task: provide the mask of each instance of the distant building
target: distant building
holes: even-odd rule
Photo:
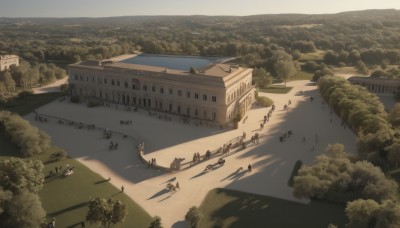
[[[227,64],[217,63],[190,70],[180,70],[151,65],[157,65],[157,62],[151,62],[147,65],[109,61],[97,61],[89,60],[74,64],[68,66],[71,95],[79,96],[84,99],[99,99],[109,102],[141,107],[176,114],[192,118],[216,122],[223,124],[230,122],[240,111],[243,115],[249,110],[254,99],[254,88],[252,84],[252,69]]]
[[[19,57],[15,55],[0,55],[0,71],[3,71],[10,68],[10,66],[15,65],[15,66],[19,66]]]
[[[390,94],[394,94],[398,91],[400,90],[400,79],[396,79],[380,78],[367,77],[355,76],[356,77],[352,77],[348,78],[348,81],[353,84],[362,86],[366,88],[371,92],[376,93]]]

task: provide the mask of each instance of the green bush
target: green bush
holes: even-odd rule
[[[192,228],[197,228],[199,225],[200,221],[203,216],[203,215],[200,211],[196,206],[192,206],[194,207],[191,207],[185,216],[185,220],[189,223],[189,227]]]
[[[62,160],[66,158],[67,154],[65,150],[61,149],[61,150],[55,152],[50,155],[50,161],[58,161]]]
[[[270,99],[267,97],[261,96],[257,96],[256,99],[259,104],[264,107],[268,107],[272,106],[274,102]]]
[[[10,141],[19,147],[21,152],[23,156],[30,156],[36,154],[42,153],[50,147],[51,140],[49,135],[44,132],[33,126],[27,121],[22,118],[17,114],[12,113],[7,111],[0,111],[0,129],[6,137],[10,139]]]

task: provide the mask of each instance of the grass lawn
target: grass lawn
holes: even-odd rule
[[[258,91],[263,92],[269,93],[284,94],[288,93],[293,87],[276,86],[270,86],[269,88],[263,89],[258,89]]]
[[[304,71],[299,71],[297,74],[297,75],[290,79],[290,81],[303,80],[311,80],[313,76],[312,74]]]
[[[57,148],[51,148],[45,153],[30,157],[32,159],[37,159],[42,161],[45,165],[44,172],[46,176],[51,169],[55,173],[54,168],[62,166],[64,170],[68,164],[75,167],[74,174],[69,177],[54,177],[51,179],[46,179],[43,187],[39,194],[43,206],[49,218],[54,217],[56,218],[57,227],[80,227],[80,222],[85,220],[87,209],[87,204],[91,196],[92,197],[108,198],[110,195],[114,199],[120,200],[127,205],[128,215],[125,222],[113,227],[139,227],[148,227],[152,219],[149,214],[127,196],[118,189],[113,186],[97,174],[93,172],[83,165],[74,159],[68,158],[58,162],[46,163],[51,153],[57,150]],[[0,159],[4,159],[14,154],[18,153],[18,149],[3,138],[5,137],[0,136],[0,147],[1,145]],[[91,226],[86,221],[86,227],[98,227],[94,225]]]
[[[209,192],[199,208],[203,212],[204,216],[200,224],[200,228],[221,227],[238,227],[267,228],[318,227],[327,227],[330,223],[343,227],[347,220],[344,214],[345,206],[321,201],[313,201],[309,204],[305,204],[283,200],[271,197],[258,195],[223,189],[214,189]]]
[[[111,197],[120,200],[127,205],[128,215],[124,223],[112,226],[115,227],[136,227],[140,228],[144,227],[148,227],[151,221],[151,216],[132,200],[97,174],[86,167],[74,159],[68,158],[62,161],[51,163],[47,163],[50,154],[57,150],[57,148],[50,148],[47,152],[29,158],[41,160],[45,164],[44,172],[46,176],[50,170],[55,171],[53,168],[63,166],[64,170],[68,164],[75,167],[73,175],[67,178],[57,177],[50,179],[46,179],[43,187],[39,194],[43,206],[49,218],[55,217],[57,227],[80,227],[80,222],[85,220],[87,209],[87,203],[91,197],[99,197],[106,198]],[[40,94],[17,99],[11,104],[0,106],[0,109],[6,108],[11,111],[24,115],[39,107],[60,97],[63,93],[50,93],[46,94]],[[11,143],[0,133],[0,159],[5,159],[12,156],[19,157],[19,149],[15,145]],[[99,227],[97,226],[92,226],[86,223],[86,227]]]
[[[322,61],[324,56],[325,52],[321,50],[317,50],[316,52],[308,53],[302,53],[300,58],[299,60],[300,62],[313,61]]]
[[[64,94],[60,92],[55,92],[57,93],[51,93],[35,94],[20,98],[16,97],[13,100],[6,103],[0,103],[0,109],[4,109],[17,113],[22,116],[27,114],[31,112],[37,108],[46,104],[62,96]]]

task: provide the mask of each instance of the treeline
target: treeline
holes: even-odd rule
[[[344,152],[344,145],[337,144],[328,146],[324,155],[318,156],[314,165],[302,166],[294,180],[294,195],[298,197],[308,197],[342,203],[348,203],[345,212],[350,221],[346,227],[400,227],[400,206],[397,202],[398,194],[398,183],[390,178],[389,171],[397,168],[400,161],[400,104],[396,104],[388,115],[378,97],[360,86],[352,85],[343,78],[335,77],[323,77],[317,82],[322,96],[329,105],[342,119],[343,123],[351,127],[358,137],[358,154],[352,156]]]
[[[36,154],[42,153],[50,147],[51,141],[51,137],[43,131],[33,126],[27,121],[23,119],[18,115],[7,111],[0,111],[0,132],[10,139],[10,141],[19,147],[22,156],[30,156]]]
[[[400,138],[400,133],[396,126],[393,127],[391,123],[396,123],[397,116],[394,114],[388,115],[384,109],[384,107],[377,96],[369,92],[364,87],[352,85],[347,81],[341,78],[335,77],[323,77],[317,82],[322,96],[335,111],[353,130],[359,136],[358,147],[358,153],[360,158],[368,160],[384,169],[388,169],[391,166],[397,164],[400,160],[400,152],[399,148]],[[394,108],[392,112],[397,112]]]
[[[8,159],[0,159],[0,227],[40,227],[46,214],[39,199],[38,193],[42,187],[44,178],[43,171],[43,166],[42,162],[36,160],[13,158]]]
[[[0,19],[0,50],[5,53],[15,53],[30,62],[44,62],[53,60],[74,62],[87,59],[103,59],[135,51],[142,51],[148,53],[200,55],[216,55],[242,57],[254,58],[263,57],[276,47],[281,48],[287,52],[293,54],[297,51],[303,53],[312,52],[316,50],[331,51],[335,54],[332,64],[343,62],[347,65],[356,63],[353,58],[358,58],[368,64],[380,64],[383,59],[389,59],[391,64],[397,64],[399,60],[397,51],[400,47],[400,33],[397,29],[400,25],[400,12],[395,10],[379,10],[372,13],[368,11],[326,15],[262,15],[241,17],[199,16],[171,16],[103,18],[41,19],[32,18],[26,19],[14,19],[8,18]],[[360,57],[355,53],[359,51]]]
[[[0,98],[4,98],[6,94],[15,93],[16,87],[20,87],[25,90],[28,90],[38,85],[51,83],[58,79],[66,77],[66,71],[59,67],[54,64],[47,64],[43,63],[32,66],[27,62],[22,60],[19,66],[11,66],[10,69],[2,72],[0,72]]]
[[[294,195],[297,197],[310,197],[314,199],[321,199],[338,203],[347,203],[345,212],[350,222],[345,226],[351,228],[386,227],[396,227],[400,226],[400,206],[396,201],[397,197],[398,185],[394,180],[387,178],[381,169],[366,161],[358,161],[347,154],[344,150],[344,146],[340,144],[336,144],[327,146],[326,154],[318,156],[314,165],[309,166],[303,165],[294,179]]]

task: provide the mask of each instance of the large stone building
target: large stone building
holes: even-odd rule
[[[110,60],[100,61],[89,60],[69,65],[69,78],[71,95],[80,97],[85,100],[90,99],[99,99],[109,102],[141,107],[185,116],[193,118],[214,121],[220,124],[225,124],[233,120],[239,111],[242,115],[249,110],[254,99],[254,88],[252,84],[252,69],[227,64],[217,63],[186,71],[156,66],[118,62]]]
[[[10,66],[14,65],[19,66],[19,57],[15,55],[0,55],[0,71],[3,71],[10,68]]]
[[[355,77],[350,77],[348,80],[349,82],[356,85],[360,85],[366,88],[371,92],[375,93],[390,94],[394,94],[398,91],[400,91],[400,79],[377,78],[370,77],[367,77],[353,76]]]

